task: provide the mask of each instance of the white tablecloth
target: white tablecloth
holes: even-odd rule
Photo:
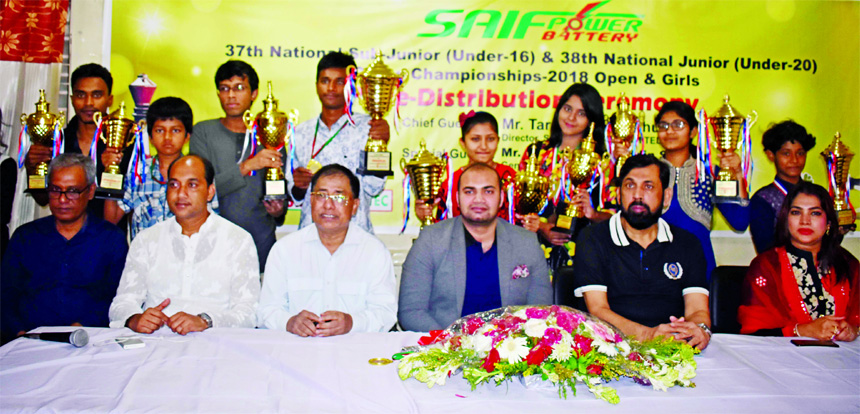
[[[576,398],[560,399],[554,390],[527,389],[517,381],[500,386],[485,385],[472,392],[462,378],[452,377],[446,385],[430,389],[415,380],[401,381],[396,374],[396,364],[373,366],[366,361],[375,357],[390,357],[405,345],[414,345],[420,333],[353,334],[334,338],[300,338],[284,332],[243,329],[215,329],[182,337],[161,330],[147,340],[144,349],[123,350],[113,342],[101,347],[92,345],[120,335],[131,335],[131,330],[87,329],[91,337],[90,345],[79,349],[70,345],[20,338],[0,348],[0,412],[52,412],[75,411],[98,412],[418,412],[439,414],[451,412],[492,413],[570,412],[632,412],[642,413],[705,412],[847,412],[860,413],[860,341],[834,348],[794,347],[787,338],[765,338],[715,334],[710,347],[698,357],[697,388],[673,388],[664,393],[624,380],[612,383],[622,400],[617,407],[594,398],[584,386],[579,386]]]

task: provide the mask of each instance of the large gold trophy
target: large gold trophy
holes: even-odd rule
[[[99,112],[93,113],[93,120],[97,126],[101,123],[101,133],[99,137],[108,147],[121,151],[133,144],[136,128],[145,128],[145,120],[141,120],[137,125],[133,120],[126,117],[125,103],[121,102],[119,108],[105,117]],[[99,187],[96,191],[96,198],[116,200],[123,198],[124,175],[121,171],[119,163],[113,163],[106,166],[99,182]]]
[[[518,172],[514,180],[514,208],[516,213],[522,215],[537,213],[541,210],[546,202],[550,187],[549,178],[541,174],[538,165],[537,150],[540,145],[536,144],[532,146],[533,150],[526,162],[526,166],[524,170]]]
[[[54,142],[54,133],[57,128],[62,128],[65,123],[65,113],[61,111],[57,114],[53,114],[49,112],[50,104],[46,101],[44,88],[39,90],[40,95],[39,99],[36,103],[36,112],[29,115],[25,114],[21,115],[20,119],[22,126],[26,126],[27,133],[32,143],[51,148],[63,144]],[[28,188],[27,192],[45,190],[47,186],[47,178],[48,162],[41,162],[36,167],[35,174],[28,176]]]
[[[254,117],[249,109],[243,115],[243,119],[248,129],[252,129],[256,122],[257,141],[265,148],[278,151],[286,145],[291,137],[293,128],[298,122],[298,111],[294,108],[289,115],[278,110],[278,101],[273,97],[271,80],[268,84],[268,95],[263,101],[264,109]],[[286,183],[282,167],[277,168],[267,168],[266,175],[264,200],[286,199]]]
[[[640,118],[635,115],[631,108],[630,104],[627,100],[623,91],[617,99],[617,111],[606,120],[611,126],[612,135],[611,139],[617,139],[626,148],[630,149],[637,130],[637,123]],[[616,163],[616,172],[620,170],[629,155],[620,155]],[[644,116],[644,113],[640,116]]]
[[[408,163],[405,158],[401,158],[401,167],[406,174],[410,177],[412,190],[417,200],[421,200],[428,204],[432,204],[439,195],[443,180],[446,163],[444,159],[436,156],[426,149],[426,145],[423,139],[420,143],[420,149]],[[421,221],[421,228],[436,222],[436,218],[432,214]]]
[[[717,149],[724,153],[735,152],[738,148],[738,143],[745,119],[750,129],[757,120],[757,114],[754,110],[747,116],[740,115],[737,109],[729,104],[729,95],[725,95],[724,103],[709,121],[715,133],[714,142]],[[715,182],[715,202],[720,203],[739,201],[740,189],[740,184],[728,169],[721,168]],[[742,158],[745,154],[740,154]]]
[[[582,142],[580,148],[571,152],[569,160],[566,165],[568,179],[570,183],[569,194],[573,196],[576,190],[593,178],[595,168],[602,162],[603,158],[595,152],[595,142],[593,138],[593,123],[586,138]],[[569,199],[564,214],[559,214],[553,231],[571,234],[575,231],[576,225],[576,220],[584,217],[584,211],[580,208],[578,204],[572,203]],[[562,189],[563,192],[568,189]]]
[[[838,225],[852,230],[856,229],[854,212],[849,201],[847,186],[850,163],[855,154],[842,142],[840,133],[836,132],[833,140],[827,148],[821,153],[827,163],[829,176],[831,187],[830,189],[838,219]]]
[[[408,81],[409,75],[407,69],[402,69],[401,73],[397,74],[387,65],[382,61],[382,53],[378,50],[375,58],[365,70],[356,74],[357,82],[361,92],[360,101],[363,107],[373,120],[383,119],[391,109],[392,105],[403,86]],[[368,139],[360,161],[359,173],[366,175],[370,175],[384,178],[393,175],[391,160],[393,155],[388,151],[386,141],[375,139]],[[352,65],[347,68],[347,74],[355,69]]]

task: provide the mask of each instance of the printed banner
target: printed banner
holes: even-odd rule
[[[574,82],[587,82],[601,91],[606,117],[615,111],[620,92],[630,97],[634,112],[642,112],[646,151],[660,154],[653,117],[665,101],[682,100],[711,113],[721,106],[725,94],[731,95],[731,104],[744,114],[757,111],[758,121],[751,129],[754,154],[753,191],[771,182],[775,173],[761,146],[761,136],[770,124],[791,118],[806,127],[818,140],[808,155],[806,169],[820,185],[826,182],[822,152],[838,130],[856,153],[860,145],[860,2],[730,1],[571,1],[457,0],[293,1],[113,0],[111,71],[115,79],[115,101],[134,105],[125,86],[143,72],[159,85],[155,97],[179,96],[191,103],[197,121],[223,116],[214,84],[215,69],[228,59],[241,59],[256,67],[262,86],[271,79],[282,110],[298,108],[301,122],[317,116],[321,107],[315,91],[316,64],[327,51],[336,50],[352,54],[360,67],[368,65],[378,49],[396,73],[405,67],[410,75],[402,96],[399,122],[390,113],[392,165],[416,152],[421,139],[437,154],[449,152],[457,168],[467,162],[459,141],[458,114],[472,109],[492,112],[500,122],[500,145],[495,161],[516,166],[527,143],[548,137],[554,108],[562,92]],[[379,232],[396,232],[402,219],[402,174],[398,170],[383,198],[374,203],[373,222]],[[851,175],[860,177],[860,160],[850,167]],[[714,229],[724,230],[730,227],[718,216]],[[298,213],[289,213],[287,224],[297,224]],[[252,111],[261,111],[262,103],[255,102]]]

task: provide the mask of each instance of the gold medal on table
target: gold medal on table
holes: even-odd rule
[[[316,173],[318,170],[322,168],[322,164],[316,160],[312,159],[308,162],[307,167],[312,173]]]
[[[391,359],[385,358],[373,358],[368,361],[371,365],[377,365],[377,366],[381,365],[385,365],[389,364],[393,362]]]

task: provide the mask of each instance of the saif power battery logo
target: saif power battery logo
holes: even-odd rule
[[[503,39],[533,39],[539,37],[543,40],[557,40],[619,42],[631,42],[638,37],[638,30],[643,21],[641,15],[626,13],[612,13],[605,7],[611,0],[588,3],[578,11],[531,11],[509,10],[505,11],[482,9],[468,11],[461,9],[434,9],[425,16],[425,23],[439,30],[419,33],[417,37],[444,37],[455,36],[461,38],[477,37]]]

